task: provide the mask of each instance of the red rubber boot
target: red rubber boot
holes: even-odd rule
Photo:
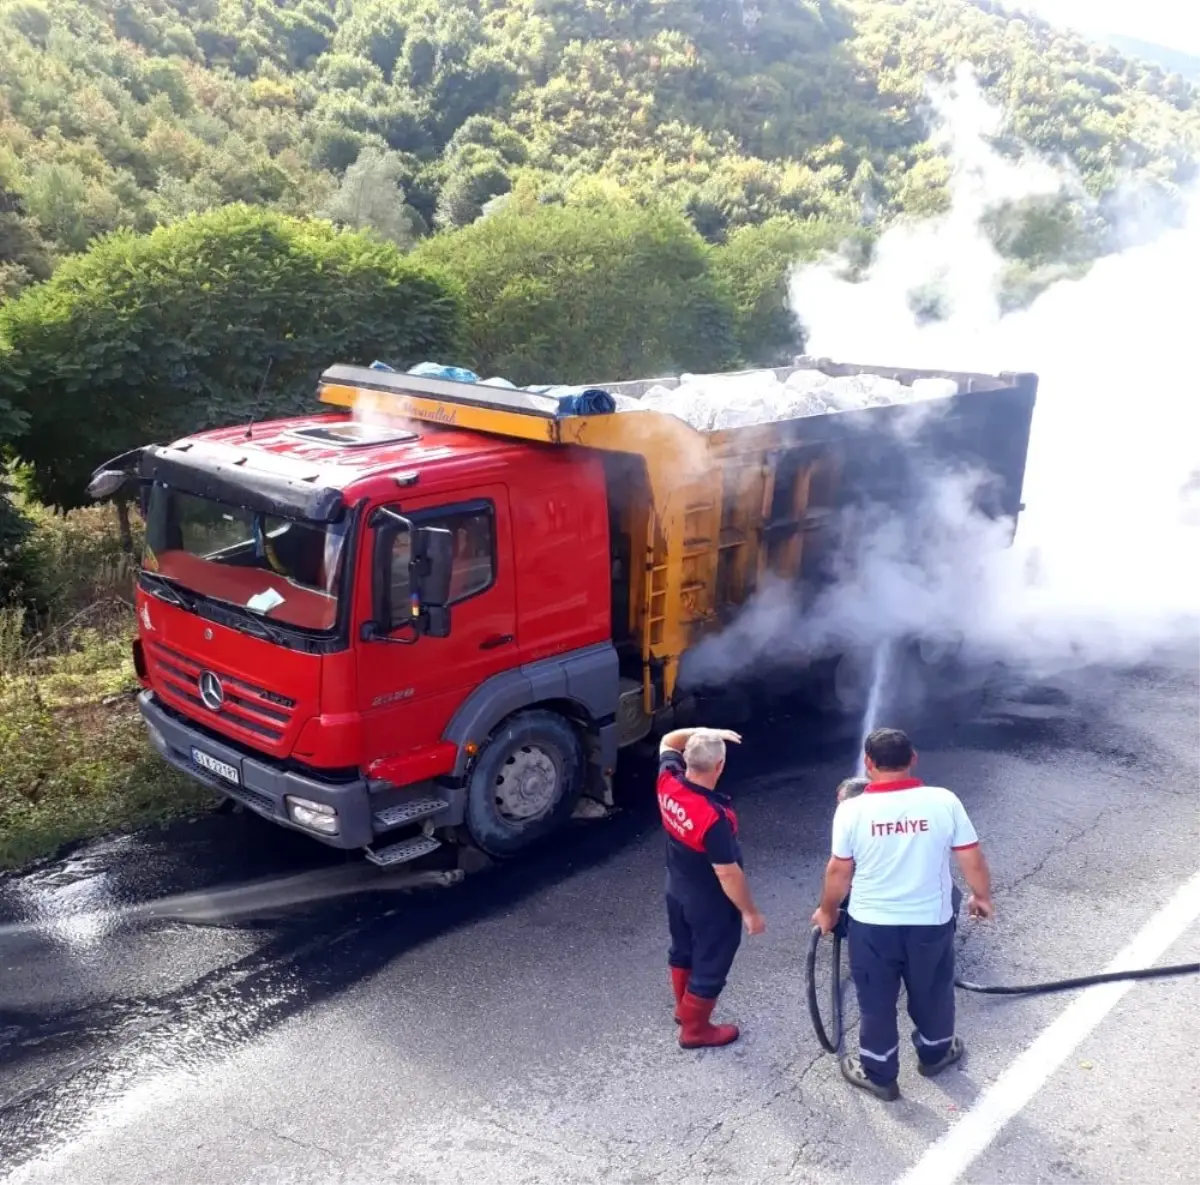
[[[740,1034],[737,1025],[713,1025],[710,1020],[717,1000],[701,998],[686,992],[680,1005],[681,1029],[678,1045],[685,1049],[692,1049],[725,1046],[737,1040]]]
[[[676,1024],[682,1024],[680,1008],[690,980],[690,969],[680,968],[672,966],[670,970],[671,981],[675,1000],[675,1006],[674,1019]]]

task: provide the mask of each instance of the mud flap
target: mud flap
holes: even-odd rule
[[[617,728],[615,724],[610,724],[586,735],[585,744],[587,761],[582,795],[572,817],[596,818],[602,817],[614,806],[613,779],[617,755]]]

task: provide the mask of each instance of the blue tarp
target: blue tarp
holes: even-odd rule
[[[414,376],[444,379],[450,381],[474,384],[479,382],[479,375],[465,368],[441,365],[430,362],[423,362],[410,368],[407,373]]]
[[[545,393],[559,400],[559,414],[563,416],[575,416],[612,414],[616,412],[616,401],[609,392],[596,388],[570,388],[554,387]]]

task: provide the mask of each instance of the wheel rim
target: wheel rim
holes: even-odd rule
[[[552,756],[544,750],[534,745],[524,745],[514,751],[508,758],[497,775],[495,787],[495,801],[498,812],[505,820],[516,823],[526,823],[544,815],[552,809],[558,797],[559,779],[558,768]]]

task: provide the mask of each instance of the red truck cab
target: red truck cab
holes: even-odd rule
[[[139,460],[148,543],[138,586],[140,706],[156,748],[171,763],[260,813],[340,848],[369,848],[381,838],[426,824],[381,862],[411,859],[438,846],[431,829],[468,823],[476,843],[496,856],[511,855],[563,820],[576,804],[561,785],[599,785],[615,760],[616,655],[611,640],[611,582],[605,478],[599,458],[577,449],[549,449],[510,439],[417,424],[373,425],[343,413],[217,430],[144,452]],[[526,737],[494,775],[490,799],[468,812],[464,774],[499,722],[531,703],[557,705],[596,739],[589,753],[544,711],[521,721]],[[444,607],[414,601],[413,539],[440,544]],[[420,619],[452,614],[453,630]],[[566,767],[591,761],[591,779]]]

